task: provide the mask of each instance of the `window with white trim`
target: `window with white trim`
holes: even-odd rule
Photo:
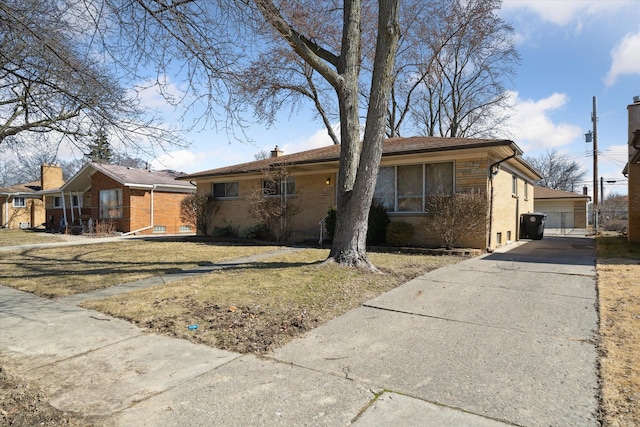
[[[153,233],[166,233],[166,226],[164,225],[154,225],[153,229]]]
[[[454,162],[443,162],[400,166],[383,167],[379,169],[374,196],[375,201],[384,205],[388,212],[424,212],[428,197],[437,194],[454,194]]]
[[[71,198],[72,203],[72,207],[83,207],[83,205],[82,201],[83,201],[82,197],[78,195],[72,195]]]
[[[512,193],[515,197],[516,196],[518,195],[517,186],[517,177],[516,175],[512,175]]]
[[[26,207],[26,201],[25,197],[17,196],[15,197],[13,197],[13,207],[16,208],[22,208]]]
[[[53,201],[53,207],[56,208],[61,208],[62,206],[62,200],[61,196],[54,196]]]
[[[289,177],[285,179],[266,179],[262,181],[262,187],[263,195],[268,196],[274,196],[285,195],[290,196],[295,195],[295,178]]]
[[[192,231],[190,225],[180,225],[179,230],[180,233],[188,233]]]
[[[100,193],[100,203],[99,201],[100,218],[113,219],[123,217],[123,200],[122,189],[114,189],[110,190],[101,190]]]
[[[212,183],[212,194],[216,199],[221,198],[230,198],[239,196],[239,182],[228,182],[224,183]]]
[[[528,182],[525,181],[524,186],[524,199],[527,200],[528,200]]]

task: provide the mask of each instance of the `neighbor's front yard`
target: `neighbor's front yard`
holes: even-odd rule
[[[598,237],[597,242],[597,265],[600,317],[600,356],[602,386],[601,407],[603,413],[605,426],[640,426],[640,244],[631,244],[621,237]]]

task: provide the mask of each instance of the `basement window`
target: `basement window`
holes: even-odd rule
[[[155,225],[153,228],[153,233],[166,233],[166,226],[164,225]]]
[[[180,225],[179,230],[180,233],[188,233],[192,231],[190,225]]]

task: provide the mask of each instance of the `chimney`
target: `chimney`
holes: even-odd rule
[[[63,177],[62,169],[60,166],[53,164],[45,164],[47,163],[41,165],[41,190],[47,190],[60,187],[64,184]]]
[[[283,155],[283,151],[279,149],[280,148],[276,145],[273,151],[271,151],[271,158],[274,158],[279,157]]]

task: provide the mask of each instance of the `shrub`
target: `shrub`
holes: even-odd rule
[[[412,224],[402,221],[395,221],[397,222],[392,222],[388,225],[386,233],[386,239],[387,243],[393,246],[407,246],[410,242],[414,234],[414,228]]]
[[[215,227],[213,231],[213,237],[224,238],[237,238],[239,234],[238,231],[238,227],[234,227],[229,223],[224,222],[227,224],[222,227]]]
[[[326,233],[328,241],[332,241],[334,236],[336,223],[337,209],[335,206],[331,206],[328,210],[325,220]]]
[[[386,239],[386,228],[390,221],[384,205],[377,203],[373,203],[369,212],[367,238],[367,244],[375,244],[384,243]],[[330,241],[333,240],[335,231],[337,211],[336,207],[333,206],[329,208],[325,221],[327,237]]]
[[[213,222],[213,219],[215,214],[219,208],[215,203],[213,196],[202,194],[194,194],[185,197],[181,202],[180,207],[180,217],[183,223],[193,225],[195,226],[198,232],[205,236],[208,236],[208,231]]]
[[[386,239],[386,229],[390,222],[386,209],[383,204],[375,202],[371,205],[368,220],[367,244],[376,244],[385,243]]]
[[[242,231],[241,236],[243,238],[251,240],[270,240],[270,235],[269,230],[267,226],[263,224],[257,224],[247,228]]]
[[[452,195],[438,194],[429,197],[427,205],[427,213],[426,230],[428,234],[440,237],[442,247],[449,249],[453,248],[456,242],[463,236],[479,230],[482,226],[486,227],[488,220],[488,209],[489,205],[485,191],[473,190],[469,192],[457,193]]]

